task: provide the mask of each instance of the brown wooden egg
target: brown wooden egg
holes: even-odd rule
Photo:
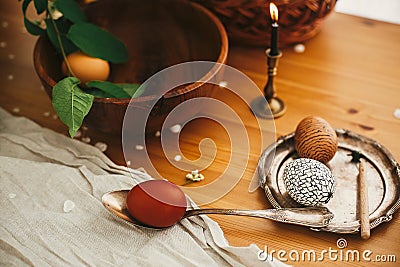
[[[334,156],[337,151],[338,147],[338,139],[335,130],[331,127],[329,123],[322,118],[313,116],[310,116],[303,119],[297,126],[295,133],[295,145],[298,155],[303,158],[310,158],[325,163],[329,162]]]

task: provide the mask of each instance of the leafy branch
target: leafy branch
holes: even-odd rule
[[[75,76],[70,65],[62,43],[61,36],[60,32],[52,15],[50,10],[49,10],[47,6],[47,13],[48,13],[53,26],[56,33],[58,44],[59,45],[62,56],[67,68],[69,76]]]
[[[122,98],[137,97],[142,94],[144,87],[136,84],[116,84],[105,81],[92,81],[85,84],[91,88],[84,90],[78,87],[82,82],[75,77],[70,64],[67,58],[68,54],[80,50],[90,56],[108,61],[112,63],[122,63],[128,61],[128,53],[124,44],[108,32],[91,23],[88,23],[84,14],[78,3],[74,0],[23,0],[22,5],[22,10],[24,18],[24,24],[28,32],[33,35],[47,35],[50,41],[56,49],[60,52],[68,70],[68,76],[57,83],[53,88],[52,104],[58,115],[61,121],[69,127],[70,136],[73,137],[82,124],[84,118],[88,113],[93,103],[94,97],[107,97]],[[27,10],[32,1],[34,5],[37,15],[42,15],[42,19],[35,21],[30,20],[26,15]],[[53,17],[58,12],[60,16]],[[41,26],[44,21],[45,28]]]

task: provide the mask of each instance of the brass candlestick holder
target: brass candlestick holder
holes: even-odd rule
[[[266,49],[266,53],[268,60],[268,78],[267,83],[264,88],[264,98],[262,97],[255,99],[252,104],[252,109],[256,116],[263,118],[270,119],[277,118],[285,114],[286,110],[286,105],[277,95],[274,83],[274,78],[277,73],[278,62],[282,54],[280,50],[278,55],[270,55],[270,49]]]

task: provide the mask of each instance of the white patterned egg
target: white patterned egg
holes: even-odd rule
[[[322,163],[313,159],[303,158],[299,158],[289,163],[284,170],[283,178],[285,186],[290,197],[300,204],[307,206],[315,206],[328,203],[333,195],[335,186],[334,178],[329,168]]]

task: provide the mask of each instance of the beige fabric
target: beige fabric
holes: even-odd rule
[[[134,184],[151,178],[145,173],[134,170],[128,171],[126,167],[116,165],[95,147],[71,139],[41,127],[26,118],[12,116],[0,108],[0,205],[1,209],[0,226],[0,265],[6,266],[166,266],[283,266],[279,261],[263,262],[258,260],[257,255],[259,248],[254,245],[247,247],[231,247],[225,239],[219,225],[206,216],[194,217],[182,220],[179,224],[166,230],[148,230],[131,225],[110,214],[101,204],[101,196],[108,191],[131,188]],[[63,211],[64,203],[69,200],[76,205],[70,212]]]

